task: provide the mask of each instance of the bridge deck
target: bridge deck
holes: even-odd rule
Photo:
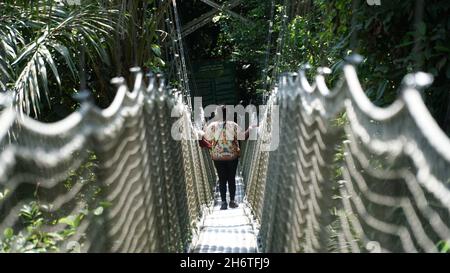
[[[197,243],[192,252],[201,253],[255,253],[257,250],[257,244],[256,233],[253,227],[251,220],[245,212],[245,206],[242,202],[245,193],[242,178],[237,178],[236,183],[236,199],[239,203],[239,207],[234,209],[220,210],[220,194],[216,191],[215,205],[212,213],[206,216],[205,220],[201,228]]]

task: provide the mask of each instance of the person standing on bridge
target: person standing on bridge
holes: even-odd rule
[[[236,183],[235,179],[240,153],[239,140],[244,140],[249,138],[249,130],[255,127],[250,127],[247,131],[243,132],[242,128],[235,122],[232,119],[234,115],[227,115],[227,107],[224,105],[217,107],[216,117],[206,128],[204,134],[204,138],[211,143],[210,153],[219,177],[219,187],[222,204],[220,209],[223,210],[228,209],[226,197],[227,187],[227,182],[230,196],[229,208],[237,208],[238,206],[235,200],[236,188]]]

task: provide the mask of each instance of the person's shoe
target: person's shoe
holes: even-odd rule
[[[231,209],[232,208],[237,208],[238,206],[238,204],[234,201],[230,201],[229,205]]]
[[[227,208],[227,202],[225,201],[223,202],[222,203],[222,204],[220,208],[220,210],[226,210]]]

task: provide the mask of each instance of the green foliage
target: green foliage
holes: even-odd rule
[[[450,241],[448,240],[446,241],[440,241],[437,245],[438,250],[442,253],[450,253]]]
[[[450,21],[446,15],[450,12],[450,1],[438,0],[427,1],[423,8],[423,19],[416,24],[415,1],[387,1],[379,6],[371,6],[360,0],[358,7],[354,8],[352,0],[339,0],[333,1],[321,0],[288,2],[289,25],[286,31],[282,32],[282,6],[284,2],[277,0],[271,48],[271,60],[268,67],[269,75],[273,72],[277,38],[284,38],[280,67],[280,71],[296,71],[301,64],[309,63],[313,68],[309,73],[313,75],[318,67],[327,66],[333,70],[333,74],[326,79],[331,87],[340,76],[339,71],[342,67],[344,57],[355,51],[366,58],[358,68],[358,74],[369,98],[377,105],[382,107],[391,104],[398,96],[398,91],[404,75],[411,72],[420,70],[432,73],[435,77],[435,82],[424,94],[424,98],[432,114],[443,128],[450,132],[450,64],[449,56],[450,48]],[[255,76],[246,79],[243,85],[255,95],[257,90],[261,90],[262,72],[264,65],[265,40],[268,34],[268,19],[270,12],[270,0],[262,4],[259,0],[246,1],[240,13],[255,24],[246,24],[237,19],[224,14],[217,15],[214,20],[221,30],[220,37],[216,48],[211,51],[213,56],[229,56],[239,63],[256,65]]]
[[[240,14],[250,22],[246,22],[224,13],[219,14],[213,21],[220,27],[220,31],[216,47],[211,50],[211,57],[217,57],[228,58],[239,64],[238,75],[242,77],[239,81],[239,88],[242,93],[246,93],[255,99],[259,97],[263,87],[262,70],[265,69],[265,62],[269,24],[269,17],[271,5],[270,1],[247,0],[243,5]],[[275,20],[275,31],[272,43],[273,44],[279,30],[280,14],[279,8]],[[269,70],[273,69],[272,65]]]
[[[37,1],[1,1],[0,6],[0,90],[14,92],[16,105],[24,112],[45,121],[55,121],[63,118],[75,110],[77,106],[71,96],[79,89],[82,76],[100,106],[107,107],[115,95],[109,83],[109,79],[120,74],[130,78],[129,67],[147,65],[152,69],[156,70],[165,65],[161,58],[159,46],[155,44],[158,38],[156,30],[161,21],[164,9],[157,9],[154,0],[140,1],[127,0],[99,1],[83,0],[83,5],[67,5],[65,1],[47,0]]]
[[[75,81],[79,75],[75,63],[80,53],[80,46],[85,45],[88,61],[95,62],[99,60],[106,65],[110,62],[107,49],[104,45],[108,38],[109,33],[113,31],[116,27],[109,17],[117,15],[117,10],[109,10],[97,5],[87,4],[75,9],[69,6],[51,1],[39,1],[34,9],[25,4],[7,3],[0,4],[0,28],[5,30],[0,35],[1,39],[5,40],[2,44],[7,53],[2,59],[2,71],[6,71],[2,87],[14,91],[17,105],[27,114],[39,114],[40,106],[44,98],[49,103],[50,87],[61,87],[63,77],[70,77]],[[64,75],[60,74],[63,67],[67,71]]]
[[[268,10],[270,3],[261,4],[261,1],[251,0],[245,3],[247,9],[244,15],[252,23],[246,23],[227,14],[221,13],[216,17],[221,19],[212,20],[222,28],[219,37],[218,45],[213,51],[212,56],[227,56],[229,53],[233,61],[252,63],[263,59],[265,51],[264,48],[266,41],[268,21],[264,17]]]
[[[163,69],[166,65],[165,61],[162,59],[162,55],[161,48],[160,46],[156,44],[152,44],[151,46],[151,50],[154,54],[154,58],[148,60],[145,66],[155,73],[161,73],[162,71],[162,67]]]
[[[75,170],[70,172],[67,178],[63,183],[66,191],[71,191],[76,184],[82,184],[82,189],[75,196],[73,201],[80,209],[74,214],[71,207],[68,210],[63,207],[53,212],[48,212],[52,205],[38,200],[44,200],[38,190],[35,191],[32,200],[29,204],[25,204],[20,211],[18,216],[21,220],[21,224],[17,227],[4,229],[0,235],[0,252],[42,252],[79,251],[80,243],[71,241],[72,236],[76,234],[80,225],[87,216],[101,217],[107,208],[111,206],[111,202],[102,201],[100,194],[102,189],[98,186],[95,168],[97,167],[97,156],[93,153],[88,151],[85,162]],[[3,199],[8,197],[8,190],[4,189],[0,194],[0,203]],[[78,157],[82,157],[82,155],[74,155]],[[84,235],[80,234],[82,239]],[[70,245],[74,246],[73,250]]]
[[[15,234],[13,228],[8,228],[3,231],[3,240],[0,240],[0,252],[24,252],[28,253],[33,252],[41,252],[58,251],[59,249],[58,244],[66,239],[73,234],[72,230],[77,226],[69,226],[68,228],[58,232],[48,232],[43,230],[43,226],[45,222],[40,206],[37,202],[31,202],[30,204],[24,205],[19,214],[23,222],[26,227],[26,231]]]
[[[79,246],[79,242],[70,242],[71,238],[76,232],[85,217],[90,214],[99,217],[110,204],[104,203],[95,209],[91,211],[84,209],[75,215],[71,215],[54,220],[45,218],[42,210],[44,207],[34,200],[31,204],[24,205],[20,211],[19,215],[26,229],[16,234],[12,228],[6,228],[0,238],[3,237],[0,241],[0,253],[9,252],[23,252],[27,253],[44,252],[58,252],[62,251],[61,247],[65,244],[67,248],[63,251],[80,251],[76,246],[73,250],[69,247],[72,243]],[[50,227],[58,231],[48,231]]]
[[[291,20],[284,51],[282,67],[286,70],[294,70],[302,63],[309,63],[315,68],[322,66],[327,66],[333,69],[333,75],[338,75],[337,71],[341,68],[343,63],[342,58],[351,53],[351,48],[366,58],[358,68],[358,74],[369,98],[378,106],[385,106],[393,102],[398,97],[397,93],[404,75],[414,71],[420,70],[432,73],[435,77],[435,81],[432,87],[428,89],[424,96],[426,103],[433,115],[443,128],[448,130],[449,114],[450,64],[447,59],[450,51],[450,20],[442,14],[447,14],[450,10],[450,2],[439,0],[427,2],[424,6],[423,22],[415,23],[415,1],[392,2],[384,2],[382,6],[370,6],[361,2],[358,8],[354,9],[351,0],[325,1],[317,0],[312,2],[312,8],[304,14],[298,15]],[[337,77],[330,76],[328,80],[330,84],[335,84]],[[356,38],[352,45],[352,34]],[[356,23],[352,24],[353,16]]]

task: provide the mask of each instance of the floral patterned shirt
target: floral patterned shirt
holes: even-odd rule
[[[205,139],[211,142],[212,146],[210,150],[211,156],[213,160],[233,160],[239,157],[240,153],[239,143],[238,141],[244,133],[237,123],[231,121],[227,121],[225,127],[223,122],[213,122],[206,127],[205,134]]]

